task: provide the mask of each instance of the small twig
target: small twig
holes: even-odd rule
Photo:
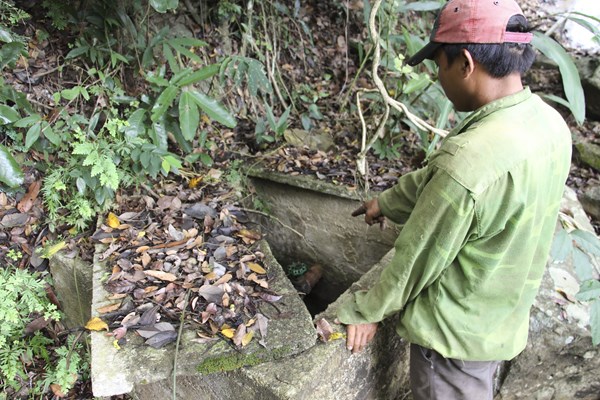
[[[364,177],[367,172],[366,155],[378,138],[383,136],[385,125],[389,116],[390,108],[391,107],[406,115],[409,120],[419,129],[430,131],[438,135],[443,137],[447,135],[447,131],[432,126],[414,114],[410,112],[405,104],[394,99],[389,95],[385,86],[378,74],[378,70],[381,59],[381,47],[379,34],[375,26],[375,19],[382,0],[376,0],[372,7],[369,18],[369,28],[374,46],[374,50],[372,70],[372,77],[378,92],[384,100],[385,108],[385,113],[375,133],[367,145],[366,140],[366,126],[364,122],[360,105],[360,96],[357,92],[357,104],[362,127],[362,142],[361,151],[358,156],[357,164],[357,168],[360,174]],[[366,92],[371,90],[362,90]],[[365,187],[368,187],[368,183]]]
[[[184,0],[184,2],[188,11],[191,15],[193,20],[194,20],[201,28],[203,23],[202,20],[196,11],[194,6],[191,2],[190,0]]]
[[[185,315],[185,310],[187,306],[189,298],[190,290],[188,289],[185,296],[184,303],[185,305],[180,316],[180,324],[177,337],[174,357],[173,372],[173,400],[177,400],[176,393],[177,369],[177,362],[180,342],[183,330]]]
[[[386,104],[405,114],[411,122],[413,122],[419,129],[428,130],[443,137],[447,135],[448,131],[434,127],[412,113],[408,109],[404,104],[390,97],[381,79],[378,74],[378,69],[381,59],[381,53],[379,35],[375,27],[375,20],[378,9],[381,4],[382,0],[377,0],[372,8],[369,20],[369,25],[375,47],[375,51],[373,63],[372,72],[374,82]]]

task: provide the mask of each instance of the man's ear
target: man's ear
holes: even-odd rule
[[[468,50],[463,48],[462,50],[461,48],[461,56],[460,60],[462,64],[461,68],[463,75],[464,78],[468,77],[474,72],[475,68],[475,61],[472,56]]]

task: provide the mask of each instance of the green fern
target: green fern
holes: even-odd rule
[[[3,386],[10,386],[17,389],[19,385],[17,377],[27,378],[20,359],[26,355],[35,353],[43,356],[45,350],[40,350],[39,346],[44,344],[43,340],[39,338],[40,334],[36,332],[31,338],[24,335],[27,324],[35,317],[40,316],[52,320],[59,320],[60,316],[55,305],[49,302],[46,296],[45,289],[46,283],[36,274],[32,274],[25,270],[18,269],[9,265],[1,268],[0,273],[0,378]]]

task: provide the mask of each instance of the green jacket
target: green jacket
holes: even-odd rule
[[[338,312],[339,321],[346,324],[378,322],[395,313],[402,312],[396,332],[409,341],[434,350],[449,358],[478,361],[511,359],[524,349],[528,334],[529,313],[540,284],[557,221],[557,215],[571,161],[571,135],[562,117],[528,89],[485,105],[471,114],[449,134],[424,168],[401,177],[397,185],[383,193],[378,199],[382,213],[393,222],[404,225],[395,243],[395,254],[390,264],[384,268],[379,281],[369,290],[355,293],[353,300],[342,304]]]

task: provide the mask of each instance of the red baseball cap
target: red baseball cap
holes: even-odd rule
[[[502,43],[531,43],[532,33],[514,32],[507,32],[506,28],[510,18],[515,15],[523,15],[521,8],[514,0],[449,0],[440,12],[435,22],[429,43],[407,61],[409,65],[414,66],[426,59],[431,59],[440,45],[448,43],[462,43],[466,44],[477,43],[495,44]]]

